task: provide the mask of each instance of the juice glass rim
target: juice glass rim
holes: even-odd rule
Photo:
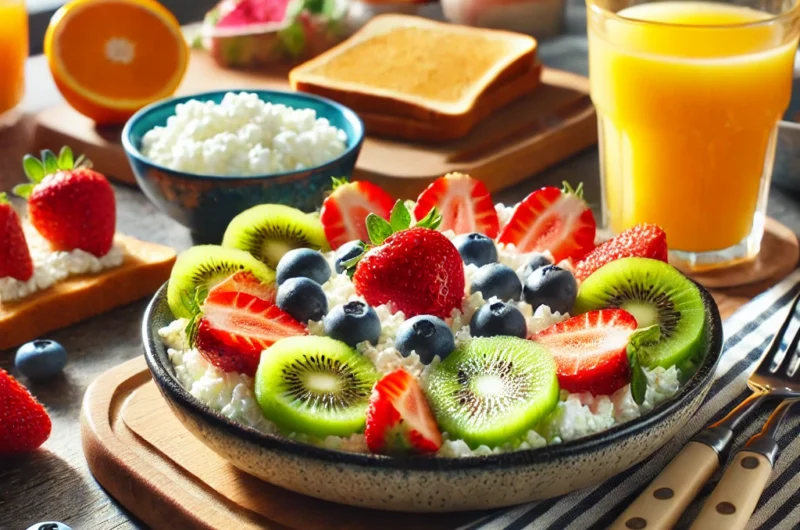
[[[598,5],[595,0],[586,0],[587,5],[592,12],[599,15],[622,23],[629,24],[681,29],[692,30],[696,29],[703,30],[726,30],[755,27],[772,24],[793,18],[797,18],[800,13],[800,0],[795,0],[791,8],[783,12],[762,20],[748,22],[717,25],[711,24],[690,24],[666,22],[638,19],[629,17],[621,16],[616,12],[611,11]],[[732,2],[723,2],[711,0],[687,0],[689,1],[724,4],[729,5],[739,5]],[[659,0],[653,0],[645,3],[660,3]]]

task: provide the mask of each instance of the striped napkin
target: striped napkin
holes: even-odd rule
[[[710,422],[721,418],[750,393],[745,383],[785,316],[800,279],[799,269],[782,282],[742,307],[724,323],[724,352],[708,395],[700,409],[681,431],[650,458],[600,485],[557,498],[498,511],[464,526],[459,530],[520,529],[582,530],[607,528],[678,452],[692,436]],[[787,530],[800,528],[800,417],[800,413],[788,418],[778,435],[781,452],[771,479],[750,521],[748,529]],[[760,430],[772,407],[767,403],[736,439],[734,448],[738,449],[751,436]],[[717,476],[704,488],[678,524],[677,528],[687,528],[698,514],[703,502],[711,492]],[[800,325],[796,318],[786,335],[790,338]]]

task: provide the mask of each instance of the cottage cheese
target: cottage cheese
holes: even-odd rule
[[[48,288],[60,281],[72,276],[77,276],[85,274],[96,274],[104,270],[118,267],[123,263],[125,255],[124,249],[115,244],[107,254],[99,258],[90,253],[78,249],[70,251],[52,251],[44,240],[36,234],[28,233],[27,238],[34,266],[33,276],[28,281],[21,281],[10,277],[0,278],[0,302],[9,302],[27,297],[34,293]]]
[[[313,109],[296,109],[278,104],[264,103],[255,93],[226,93],[220,104],[191,100],[176,106],[175,115],[170,117],[164,127],[156,127],[146,133],[142,140],[142,153],[154,162],[172,169],[201,174],[228,176],[244,176],[270,174],[303,169],[320,165],[341,155],[346,150],[347,138],[345,132],[331,125],[327,119],[317,117]]]

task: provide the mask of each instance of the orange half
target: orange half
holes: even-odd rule
[[[61,8],[53,17],[45,34],[44,49],[54,81],[64,97],[76,110],[102,124],[122,123],[141,107],[169,96],[176,90],[185,72],[189,53],[178,22],[170,12],[155,0],[74,0]]]

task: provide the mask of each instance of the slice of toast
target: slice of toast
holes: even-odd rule
[[[468,135],[478,123],[496,111],[534,90],[540,84],[541,66],[536,64],[529,72],[489,91],[480,97],[473,111],[459,120],[446,120],[424,121],[410,120],[399,117],[363,112],[358,113],[364,124],[368,134],[374,136],[383,136],[414,141],[441,142],[458,139]]]
[[[482,95],[491,87],[500,85],[530,70],[536,58],[537,42],[532,37],[516,33],[454,25],[413,16],[388,14],[375,17],[346,41],[291,71],[288,77],[293,88],[331,98],[360,112],[394,116],[417,121],[430,121],[452,117],[462,117],[471,113]]]
[[[73,324],[152,294],[169,278],[176,254],[172,248],[138,240],[118,233],[114,242],[125,250],[125,259],[120,266],[94,274],[69,277],[48,288],[21,299],[5,303],[0,302],[0,350],[11,348],[41,337],[47,333]]]

